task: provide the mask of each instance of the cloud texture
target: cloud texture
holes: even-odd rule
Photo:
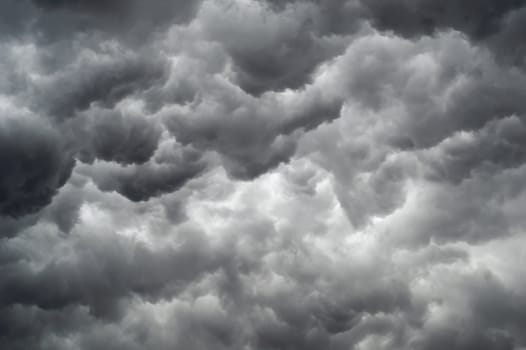
[[[526,350],[525,236],[526,182],[526,2],[519,0],[417,0],[210,0],[98,1],[7,0],[0,3],[0,197],[0,348],[12,350],[179,349],[300,350],[339,349],[370,350]]]

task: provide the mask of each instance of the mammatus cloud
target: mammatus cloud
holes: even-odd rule
[[[66,182],[70,175],[75,161],[64,147],[59,134],[36,116],[26,115],[12,110],[7,105],[2,111],[3,115],[0,126],[0,160],[3,165],[0,188],[1,198],[0,213],[4,216],[11,216],[16,217],[34,212],[49,204],[58,189]]]
[[[44,349],[214,349],[293,350],[297,349],[416,350],[526,350],[526,289],[523,266],[526,153],[526,75],[523,44],[526,4],[522,1],[355,0],[77,1],[23,0],[0,3],[0,169],[0,349]]]

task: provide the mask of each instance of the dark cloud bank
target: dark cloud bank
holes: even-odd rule
[[[5,0],[0,3],[0,305],[0,350],[76,349],[219,349],[288,350],[303,349],[410,350],[526,350],[525,220],[526,190],[526,2],[519,0],[295,0],[286,1],[264,0],[106,0]]]

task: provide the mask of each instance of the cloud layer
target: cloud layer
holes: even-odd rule
[[[186,349],[293,350],[297,349],[416,350],[526,350],[526,292],[524,260],[526,191],[526,50],[522,41],[526,28],[526,3],[519,0],[490,1],[386,0],[226,0],[82,1],[20,0],[0,3],[0,176],[0,348],[17,350]]]

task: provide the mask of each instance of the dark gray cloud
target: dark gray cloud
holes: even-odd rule
[[[465,0],[461,1],[446,1],[420,0],[415,2],[395,1],[363,0],[362,4],[367,10],[374,25],[381,29],[389,29],[406,36],[433,34],[434,30],[447,29],[453,29],[461,31],[476,39],[483,39],[499,31],[504,18],[511,12],[521,8],[525,4],[520,0],[506,0],[498,2]]]
[[[157,22],[164,19],[175,22],[188,20],[195,12],[199,7],[199,1],[178,0],[174,1],[160,0],[155,0],[147,4],[134,0],[130,1],[116,0],[96,0],[92,1],[82,0],[69,1],[59,0],[34,0],[31,2],[38,7],[48,10],[55,10],[66,9],[76,13],[86,13],[94,17],[94,21],[105,16],[110,16],[114,18],[128,19],[127,16],[132,16],[136,19],[141,18],[146,21]]]
[[[398,34],[408,37],[427,35],[443,30],[456,30],[462,32],[472,39],[475,43],[484,45],[490,48],[501,63],[518,65],[524,67],[524,47],[519,40],[519,36],[524,34],[524,17],[526,9],[526,5],[523,0],[487,1],[441,1],[427,0],[414,2],[366,0],[362,2],[373,25],[381,30],[391,30]]]
[[[231,57],[237,82],[241,88],[251,94],[258,95],[266,91],[279,91],[288,88],[296,89],[311,81],[314,69],[322,62],[342,52],[345,46],[344,38],[329,37],[323,28],[324,24],[320,22],[319,13],[309,5],[285,7],[283,12],[277,15],[264,6],[260,6],[255,2],[248,6],[230,6],[226,5],[216,8],[212,6],[205,7],[205,25],[208,31],[208,36],[213,40],[220,41]],[[239,32],[240,27],[245,29]]]
[[[98,317],[112,317],[113,313],[120,311],[113,309],[119,306],[117,302],[120,298],[129,297],[136,293],[145,297],[157,298],[176,292],[178,283],[184,285],[186,280],[191,280],[207,269],[206,265],[215,266],[214,257],[210,255],[197,232],[188,232],[184,243],[175,250],[168,247],[153,252],[145,246],[131,240],[114,236],[114,242],[92,235],[73,241],[70,248],[75,250],[58,260],[52,259],[38,271],[33,271],[22,262],[6,267],[2,285],[1,304],[6,305],[12,304],[33,305],[45,310],[59,309],[69,305],[86,305],[91,313]],[[78,271],[84,271],[79,276]],[[206,264],[205,260],[212,259]]]
[[[522,143],[524,139],[523,135],[525,128],[522,121],[517,117],[511,117],[490,122],[475,132],[461,132],[447,139],[428,152],[431,165],[434,170],[430,176],[456,182],[460,181],[470,176],[473,171],[491,172],[522,165],[524,161],[524,153],[526,149]]]
[[[417,350],[452,349],[522,350],[526,347],[525,326],[526,269],[519,263],[524,257],[526,72],[523,39],[526,5],[523,1],[347,0],[94,1],[8,0],[0,4],[0,115],[0,348],[19,350],[166,349],[298,349]]]
[[[161,137],[161,127],[149,118],[141,116],[131,115],[124,116],[122,112],[104,109],[93,109],[87,113],[78,117],[76,121],[73,121],[73,137],[80,138],[88,141],[88,144],[81,148],[79,156],[84,162],[92,162],[96,159],[123,164],[141,164],[146,162],[154,155]]]
[[[206,160],[201,153],[191,148],[186,148],[170,143],[160,148],[157,155],[147,162],[141,164],[121,165],[110,162],[101,161],[91,165],[80,167],[79,171],[90,176],[97,186],[104,191],[115,191],[134,201],[143,201],[155,196],[173,192],[180,188],[188,181],[198,176],[207,166]]]
[[[152,57],[146,58],[133,56],[127,59],[113,52],[108,54],[102,53],[98,56],[94,53],[88,54],[69,66],[57,68],[56,73],[52,78],[40,85],[36,85],[33,94],[37,96],[35,110],[45,111],[51,116],[57,118],[69,118],[74,117],[76,112],[87,110],[93,104],[110,108],[127,96],[146,90],[151,86],[157,83],[161,83],[164,73],[162,61]]]
[[[117,0],[96,0],[92,1],[84,0],[67,1],[59,0],[28,0],[16,1],[8,0],[0,5],[2,10],[2,37],[8,40],[17,39],[31,36],[43,43],[50,43],[59,41],[65,38],[73,40],[80,35],[95,33],[103,33],[111,37],[117,37],[123,41],[136,43],[149,38],[159,30],[175,23],[187,23],[195,16],[200,6],[200,1],[176,0],[154,0],[147,3],[136,0],[129,1]]]
[[[224,158],[224,165],[232,176],[248,179],[258,176],[288,159],[294,152],[296,134],[314,128],[323,123],[339,117],[342,101],[339,96],[322,91],[321,82],[315,82],[289,97],[285,94],[270,93],[260,98],[256,98],[239,90],[228,82],[217,80],[207,84],[202,97],[182,108],[168,109],[163,113],[166,126],[179,142],[203,149],[210,149],[219,153]]]
[[[523,56],[524,51],[519,39],[520,34],[524,32],[523,22],[526,4],[521,0],[507,0],[496,2],[489,0],[480,1],[472,0],[451,1],[425,0],[412,1],[396,0],[337,0],[333,1],[299,0],[283,1],[261,0],[273,9],[280,12],[307,4],[315,7],[320,31],[325,34],[344,33],[352,33],[362,22],[368,22],[378,30],[392,32],[397,35],[410,38],[416,38],[435,34],[441,31],[455,30],[463,33],[476,43],[486,45],[492,49],[495,55],[509,63],[524,64]]]
[[[18,115],[9,110],[4,110],[0,128],[0,161],[2,168],[0,175],[0,216],[19,216],[37,211],[48,204],[59,188],[65,184],[73,168],[74,160],[64,147],[58,132],[47,125],[36,117]]]

